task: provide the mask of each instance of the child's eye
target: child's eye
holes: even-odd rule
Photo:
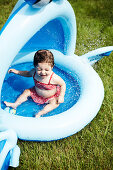
[[[37,71],[41,71],[41,69],[39,68],[37,68]]]

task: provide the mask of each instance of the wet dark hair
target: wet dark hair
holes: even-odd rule
[[[34,62],[33,63],[35,67],[39,64],[37,63],[49,63],[51,66],[52,68],[54,65],[54,57],[51,51],[47,50],[39,50],[35,53],[34,58]]]

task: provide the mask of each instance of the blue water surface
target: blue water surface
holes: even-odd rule
[[[10,74],[6,74],[2,88],[1,94],[2,104],[2,108],[5,109],[5,105],[3,102],[3,101],[14,102],[21,93],[26,89],[30,88],[34,86],[34,82],[32,77],[28,78],[29,77],[23,77],[12,73]],[[72,77],[70,73],[68,73],[60,68],[56,67],[58,66],[56,65],[53,70],[56,74],[57,74],[64,80],[66,84],[66,88],[65,99],[64,103],[60,104],[60,106],[54,110],[44,115],[44,117],[48,116],[52,116],[56,114],[59,114],[67,110],[73,106],[78,100],[80,96],[80,88],[77,78]],[[16,114],[20,116],[30,117],[34,117],[36,113],[37,113],[46,105],[38,105],[35,103],[33,101],[30,97],[29,100],[20,105],[17,109]],[[13,66],[13,68],[20,70],[29,70],[33,68],[33,65],[30,61],[29,63],[24,63]]]

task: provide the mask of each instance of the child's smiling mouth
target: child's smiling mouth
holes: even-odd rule
[[[39,75],[42,77],[46,77],[48,75]]]

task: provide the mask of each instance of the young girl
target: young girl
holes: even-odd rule
[[[9,71],[7,72],[17,74],[26,77],[33,77],[35,85],[35,86],[29,89],[27,89],[19,96],[15,102],[16,103],[5,102],[7,101],[3,102],[8,106],[13,108],[16,109],[19,105],[28,100],[28,97],[32,96],[31,97],[35,103],[36,102],[38,104],[42,104],[47,103],[47,105],[39,112],[34,116],[37,118],[51,111],[59,106],[59,104],[64,102],[64,98],[66,87],[64,80],[53,72],[52,70],[54,66],[54,57],[52,53],[48,50],[40,50],[36,52],[34,58],[34,69],[33,69],[29,71],[21,71],[13,69],[9,69]]]

